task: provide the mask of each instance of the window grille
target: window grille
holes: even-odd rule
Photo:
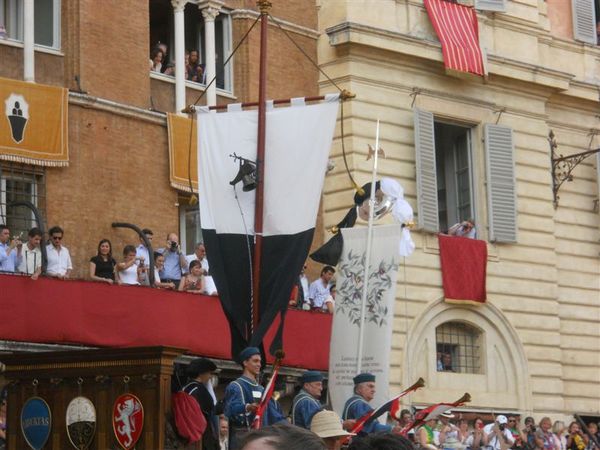
[[[18,236],[25,242],[29,229],[39,226],[31,210],[22,206],[8,206],[13,201],[29,201],[39,210],[43,221],[46,215],[46,195],[44,169],[40,167],[10,162],[1,162],[0,167],[0,223],[5,224],[9,227],[12,236]]]
[[[436,328],[436,362],[438,371],[464,373],[482,373],[481,358],[481,332],[476,328],[461,322],[448,322],[441,325]]]

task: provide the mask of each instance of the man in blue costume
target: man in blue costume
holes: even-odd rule
[[[354,395],[347,400],[343,410],[342,419],[347,420],[352,419],[357,420],[374,409],[368,404],[374,397],[376,391],[375,376],[369,373],[361,373],[353,378],[354,386]],[[394,429],[391,426],[382,424],[376,420],[363,427],[359,435],[367,434],[377,432],[390,432]]]
[[[243,369],[243,375],[228,385],[225,391],[224,412],[229,421],[229,450],[238,450],[242,437],[251,427],[257,408],[262,396],[264,388],[257,382],[261,367],[261,357],[259,349],[255,347],[249,347],[240,352],[238,360]],[[262,419],[262,425],[271,425],[281,421],[286,420],[275,402],[271,400]]]
[[[313,417],[317,412],[321,411],[323,407],[319,400],[321,396],[323,388],[323,377],[321,372],[310,370],[303,373],[301,378],[302,388],[293,400],[291,418],[294,425],[310,430],[310,425]]]

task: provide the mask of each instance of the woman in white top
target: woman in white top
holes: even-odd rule
[[[141,281],[139,281],[143,271],[145,271],[145,266],[136,264],[136,248],[132,245],[126,245],[123,251],[124,261],[116,265],[117,283],[123,285],[139,285]]]

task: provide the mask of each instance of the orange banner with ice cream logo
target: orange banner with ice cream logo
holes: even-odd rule
[[[3,78],[0,78],[0,107],[3,115],[0,119],[0,160],[6,160],[44,166],[67,166],[69,161],[68,146],[68,90],[64,88]]]

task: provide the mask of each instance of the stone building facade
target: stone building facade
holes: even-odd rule
[[[370,181],[372,161],[366,161],[367,146],[375,141],[376,120],[381,122],[380,141],[387,157],[379,162],[380,175],[398,179],[416,213],[415,253],[400,263],[392,350],[391,391],[398,391],[423,376],[428,386],[405,401],[415,406],[458,399],[467,390],[474,399],[465,409],[489,413],[503,411],[570,421],[573,413],[600,417],[600,233],[598,160],[592,155],[572,170],[574,180],[561,185],[557,208],[554,203],[548,132],[553,131],[560,154],[569,155],[600,147],[599,123],[600,48],[595,41],[595,20],[600,5],[592,0],[566,1],[510,0],[476,1],[480,40],[488,72],[486,77],[458,77],[445,73],[440,43],[421,0],[319,1],[319,64],[339,84],[357,96],[345,106],[345,141],[350,169],[359,184]],[[469,217],[475,218],[479,238],[487,241],[487,304],[475,306],[444,303],[437,232]],[[338,222],[352,202],[351,186],[343,167],[339,129],[333,152],[338,168],[327,178],[323,200],[323,231]],[[498,167],[490,167],[489,151],[496,145],[513,146],[512,158],[505,161],[509,176],[514,176],[515,199],[496,197],[491,187]],[[438,206],[432,212],[426,193],[433,186],[422,171],[426,149],[437,157],[433,196]],[[437,369],[442,352],[451,353],[453,370]],[[334,92],[328,81],[321,79],[321,92]],[[502,209],[503,199],[515,208],[512,216]],[[512,229],[512,236],[502,236],[501,223]],[[494,143],[493,130],[505,133]]]

